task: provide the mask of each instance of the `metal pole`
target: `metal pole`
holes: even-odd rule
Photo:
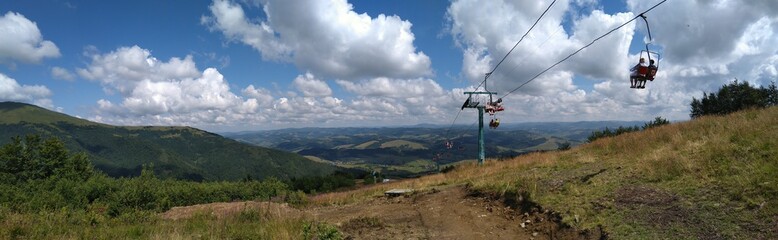
[[[478,165],[483,165],[485,157],[484,142],[484,135],[483,120],[484,108],[486,107],[480,106],[476,108],[478,109],[479,124],[478,145],[479,156],[478,154]]]

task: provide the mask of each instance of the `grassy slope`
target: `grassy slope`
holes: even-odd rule
[[[454,184],[468,184],[475,190],[512,198],[522,197],[560,214],[564,223],[583,229],[593,229],[600,226],[615,239],[635,238],[648,239],[668,238],[681,239],[715,238],[737,239],[778,238],[778,136],[778,107],[763,110],[752,110],[721,117],[704,117],[690,121],[599,140],[567,151],[533,154],[502,162],[490,161],[482,167],[464,166],[446,174],[439,174],[397,183],[375,186],[355,191],[320,195],[313,200],[320,204],[340,204],[374,196],[389,188],[406,187],[421,189]]]
[[[391,141],[385,142],[380,145],[380,148],[404,148],[416,150],[421,149],[429,149],[422,144],[410,141],[404,140],[395,140]]]
[[[55,122],[61,122],[79,126],[109,126],[69,116],[68,115],[48,110],[27,104],[14,102],[0,102],[0,124],[15,124],[21,122],[44,124]]]
[[[139,173],[141,164],[153,163],[158,174],[163,177],[170,177],[196,179],[202,177],[208,180],[236,180],[250,175],[255,178],[262,178],[270,176],[284,178],[308,175],[318,175],[330,173],[336,169],[329,164],[314,162],[292,153],[245,144],[197,129],[186,127],[118,127],[91,122],[26,104],[9,102],[1,102],[0,110],[0,144],[5,144],[14,136],[36,133],[45,136],[56,136],[63,140],[71,151],[86,152],[96,167],[113,176],[125,176]]]

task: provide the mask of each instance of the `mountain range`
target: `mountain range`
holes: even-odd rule
[[[296,128],[275,130],[222,133],[226,137],[253,144],[297,153],[318,161],[328,162],[344,167],[352,167],[379,171],[400,177],[404,177],[437,170],[439,166],[477,158],[477,126],[471,125],[439,126],[426,124],[421,126],[370,128],[351,127],[347,128]],[[485,129],[485,149],[487,158],[501,158],[517,156],[529,152],[555,150],[564,145],[574,146],[583,143],[592,132],[608,127],[643,125],[644,122],[610,121],[598,122],[563,122],[502,124],[498,129]]]
[[[86,153],[97,169],[113,177],[125,177],[138,175],[144,165],[151,165],[158,176],[200,181],[205,180],[235,180],[250,177],[256,179],[275,177],[283,179],[311,175],[325,175],[336,171],[337,167],[330,164],[312,161],[297,154],[248,144],[223,137],[217,134],[189,127],[129,126],[113,126],[89,121],[28,104],[12,102],[0,102],[0,144],[7,144],[13,137],[31,134],[37,134],[43,137],[56,137],[62,140],[71,151]]]

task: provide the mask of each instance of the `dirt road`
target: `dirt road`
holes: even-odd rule
[[[366,202],[342,206],[323,207],[310,209],[310,213],[315,219],[336,225],[347,235],[356,239],[533,239],[533,232],[521,226],[522,221],[518,219],[511,220],[514,213],[507,207],[497,205],[485,198],[467,196],[467,192],[461,187],[454,187],[443,190],[417,194],[411,196],[390,198],[384,197],[376,198]],[[525,227],[530,224],[525,223]]]
[[[183,207],[176,207],[161,215],[164,219],[172,220],[192,217],[195,213],[208,212],[219,218],[238,213],[248,208],[259,209],[266,213],[271,213],[276,217],[301,217],[334,225],[338,227],[347,239],[602,239],[602,232],[580,232],[559,224],[559,219],[550,214],[537,211],[530,213],[521,213],[513,207],[505,205],[503,201],[488,197],[471,195],[463,186],[453,186],[438,190],[437,189],[398,197],[376,197],[369,200],[347,205],[331,206],[314,206],[303,209],[294,209],[283,203],[260,202],[246,202],[214,203]]]

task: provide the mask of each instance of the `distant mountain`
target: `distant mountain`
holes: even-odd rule
[[[336,167],[329,164],[311,161],[297,154],[243,143],[212,133],[189,127],[122,127],[96,123],[47,110],[33,105],[11,102],[0,102],[0,144],[6,144],[12,137],[30,134],[38,134],[45,137],[54,136],[62,139],[70,150],[87,153],[90,159],[98,169],[112,176],[130,176],[138,174],[143,164],[153,164],[156,173],[162,177],[197,180],[234,180],[247,177],[258,178],[273,177],[286,178],[310,175],[319,175],[328,174],[335,171]]]
[[[298,153],[313,159],[335,162],[342,166],[351,166],[369,169],[402,169],[412,172],[428,171],[440,164],[447,164],[467,160],[477,159],[477,127],[464,125],[452,126],[418,125],[406,127],[360,128],[300,128],[250,132],[224,133],[225,136],[244,142]],[[486,154],[488,158],[511,157],[534,151],[554,150],[567,143],[573,146],[583,143],[593,131],[611,127],[642,125],[642,122],[606,121],[602,122],[568,122],[504,124],[497,129],[487,129],[485,133]],[[447,141],[453,143],[452,147],[445,146]]]

